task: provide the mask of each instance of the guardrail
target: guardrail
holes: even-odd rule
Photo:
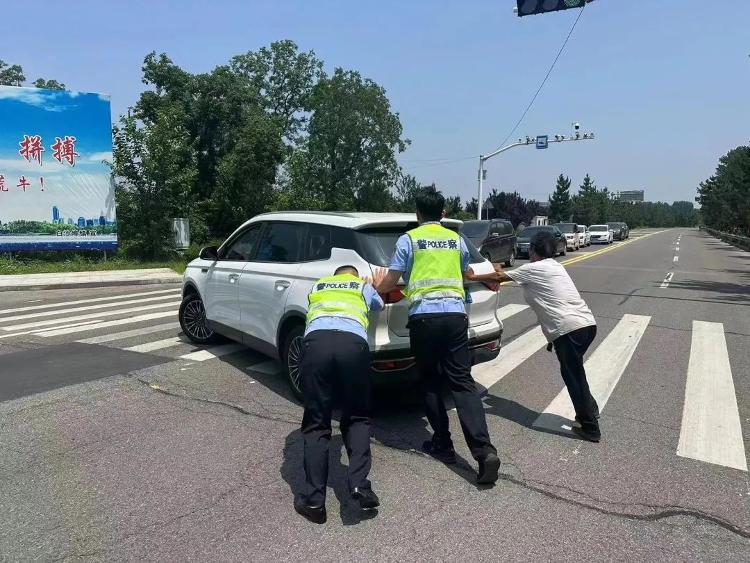
[[[745,250],[750,250],[750,238],[719,231],[703,226],[700,229],[717,238],[732,245]]]

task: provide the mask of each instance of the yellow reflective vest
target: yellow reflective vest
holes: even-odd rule
[[[405,294],[409,302],[410,306],[424,299],[457,298],[465,299],[462,270],[461,269],[461,254],[460,235],[438,224],[425,224],[407,233],[411,241],[413,257],[413,264]]]
[[[332,317],[352,319],[360,323],[367,331],[368,325],[368,307],[363,293],[365,285],[363,280],[351,274],[343,274],[339,275],[321,278],[315,283],[311,292],[308,297],[309,304],[306,319],[307,326],[318,317]]]

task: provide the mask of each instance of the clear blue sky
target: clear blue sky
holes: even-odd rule
[[[62,4],[44,0],[32,5],[16,2],[3,6],[4,34],[0,59],[23,65],[28,78],[56,78],[74,89],[110,93],[114,117],[124,112],[142,90],[140,64],[149,50],[164,51],[177,63],[192,71],[206,71],[235,55],[279,39],[292,38],[303,50],[314,49],[329,70],[336,66],[359,70],[385,87],[413,145],[400,157],[404,168],[424,182],[435,182],[447,193],[470,197],[476,192],[476,160],[442,164],[425,160],[469,157],[495,148],[519,117],[576,17],[576,10],[522,19],[513,15],[514,0],[473,1],[385,0],[364,3],[347,0],[215,0],[130,0],[126,2],[82,1]],[[553,74],[517,135],[567,133],[573,120],[598,134],[596,142],[566,143],[541,152],[523,146],[488,163],[488,188],[517,189],[526,197],[546,198],[560,172],[570,175],[576,186],[586,172],[611,189],[646,189],[647,200],[693,200],[698,182],[712,174],[719,156],[750,139],[750,0],[597,0],[589,5]]]

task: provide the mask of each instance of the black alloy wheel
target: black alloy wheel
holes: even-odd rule
[[[218,336],[207,324],[205,308],[199,293],[191,293],[184,297],[179,309],[179,321],[183,332],[188,338],[191,341],[198,344],[208,344],[218,341]]]
[[[301,366],[303,354],[304,326],[298,325],[289,331],[286,337],[283,352],[283,365],[291,391],[298,400],[302,400],[303,396],[301,380]]]

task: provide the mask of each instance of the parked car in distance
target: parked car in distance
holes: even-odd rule
[[[591,244],[591,234],[588,226],[582,226],[585,231],[585,246],[590,246]]]
[[[602,224],[600,225],[593,225],[589,227],[591,238],[592,244],[611,244],[613,241],[613,232],[607,224]]]
[[[585,225],[578,225],[577,231],[578,235],[578,246],[583,248],[591,244],[590,237],[588,233],[588,227]]]
[[[627,239],[629,238],[629,227],[626,223],[622,222],[618,223],[620,224],[624,232],[624,238]]]
[[[465,221],[461,230],[464,236],[470,240],[479,251],[481,255],[491,262],[503,262],[506,267],[514,266],[517,249],[517,239],[512,225],[509,221],[496,219],[497,220],[475,220]]]
[[[621,241],[625,239],[625,234],[621,223],[617,222],[609,222],[608,225],[611,230],[612,230],[613,234],[613,240]]]
[[[549,224],[544,226],[531,226],[527,227],[518,234],[518,256],[528,257],[529,253],[530,239],[536,234],[541,231],[547,231],[552,232],[556,240],[556,255],[566,255],[567,245],[565,237],[561,231],[555,226]]]
[[[398,237],[417,226],[415,214],[314,212],[280,212],[258,215],[240,226],[220,247],[202,248],[199,258],[188,264],[184,276],[179,319],[184,334],[193,342],[203,344],[212,342],[221,336],[240,342],[257,351],[281,360],[290,387],[297,398],[301,395],[299,371],[309,292],[315,280],[332,274],[339,265],[354,265],[362,276],[372,276],[375,268],[389,265]],[[367,336],[372,353],[372,374],[375,381],[397,382],[417,379],[413,355],[410,349],[407,302],[400,286],[384,296],[385,310],[372,314]],[[474,364],[492,359],[498,355],[503,325],[497,314],[499,298],[497,283],[466,283],[469,344]],[[490,273],[494,268],[462,234],[469,248],[471,268],[477,273]],[[462,221],[445,219],[442,224],[457,232],[461,229]]]
[[[563,234],[566,240],[568,250],[578,250],[580,247],[580,240],[578,230],[578,225],[574,223],[555,223],[554,226],[558,228]]]

